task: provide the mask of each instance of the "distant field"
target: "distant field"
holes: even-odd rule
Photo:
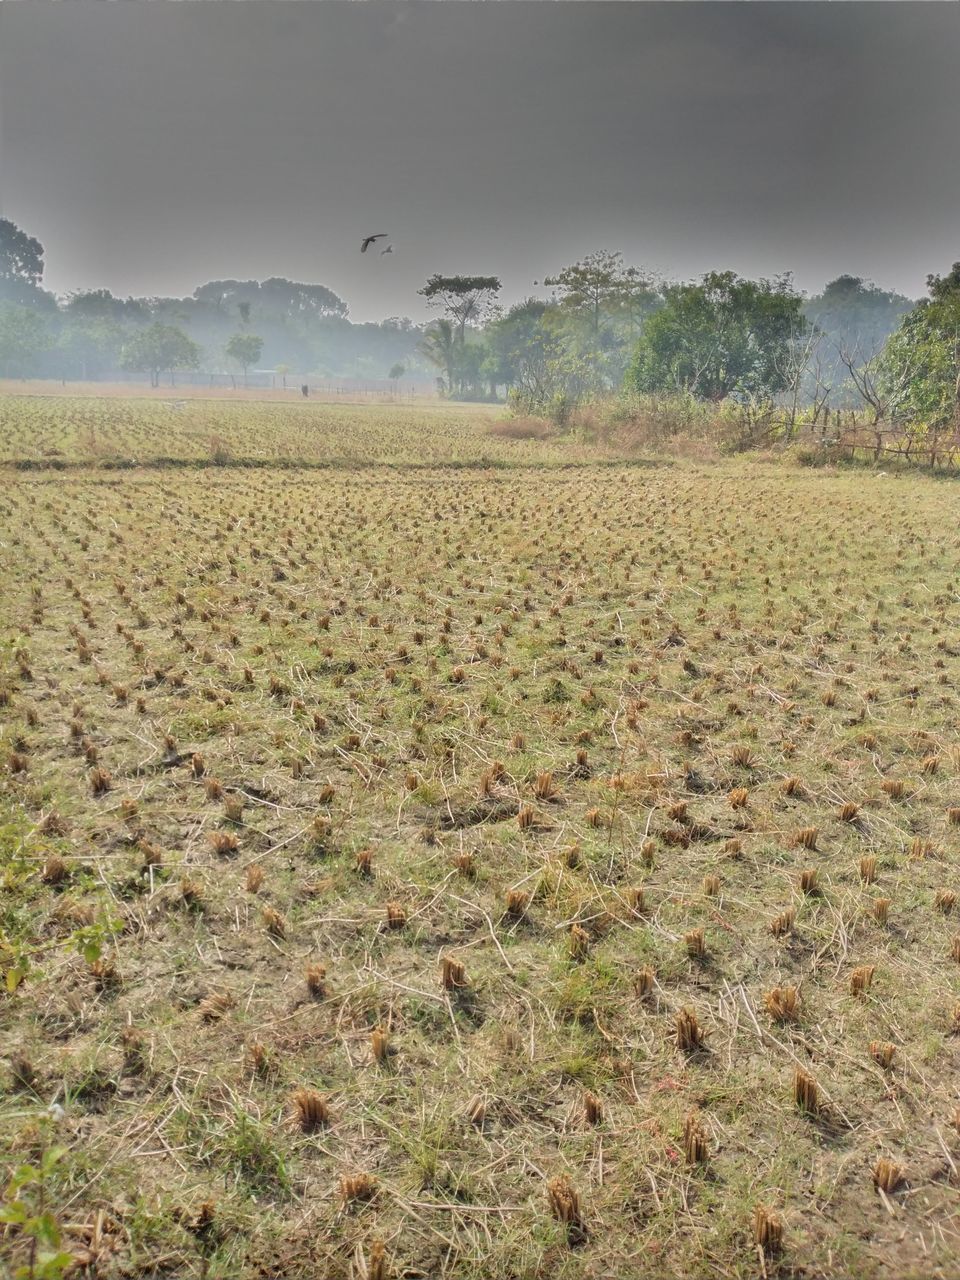
[[[160,462],[284,464],[319,465],[469,463],[517,464],[579,461],[600,457],[569,440],[546,442],[508,439],[489,432],[492,425],[505,414],[503,408],[438,402],[346,404],[298,400],[278,402],[195,398],[180,400],[45,395],[32,397],[0,397],[0,462],[60,466],[82,463],[96,466],[151,465]]]
[[[234,459],[350,463],[349,468],[6,472],[0,504],[0,859],[0,960],[10,992],[0,1000],[0,1148],[34,1164],[51,1144],[67,1148],[44,1192],[86,1274],[113,1277],[704,1277],[943,1278],[959,1275],[960,825],[958,495],[951,483],[749,466],[600,467],[581,445],[490,437],[487,411],[429,408],[136,403],[132,401],[3,401],[3,459],[209,459],[214,433]],[[363,464],[486,460],[510,467],[392,470]]]

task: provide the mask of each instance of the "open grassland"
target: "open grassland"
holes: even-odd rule
[[[154,464],[337,467],[364,465],[514,465],[524,462],[541,465],[596,459],[604,455],[568,439],[549,441],[511,438],[491,428],[504,411],[493,406],[460,405],[437,401],[406,404],[343,404],[295,399],[256,402],[194,398],[180,400],[44,396],[0,397],[0,462],[23,467],[63,468],[80,464],[114,468]]]
[[[0,1000],[0,1150],[37,1170],[50,1147],[66,1149],[44,1174],[42,1197],[87,1276],[266,1277],[955,1277],[959,1272],[960,863],[958,500],[949,482],[791,473],[764,467],[542,467],[563,444],[492,439],[448,407],[412,418],[378,409],[332,423],[303,408],[331,460],[364,442],[367,457],[454,459],[519,447],[503,468],[8,472],[1,500],[2,962],[9,990]],[[216,427],[238,452],[289,457],[289,428],[258,407],[254,439],[228,406]],[[116,401],[113,444],[147,453],[174,418]],[[80,460],[86,426],[49,407],[27,428]],[[27,1237],[9,1230],[0,1257],[25,1261]]]

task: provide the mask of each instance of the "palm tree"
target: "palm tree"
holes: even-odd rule
[[[450,321],[444,318],[440,318],[432,323],[427,329],[421,342],[419,349],[428,361],[444,372],[446,380],[446,395],[452,395],[454,389],[457,348],[455,332]]]

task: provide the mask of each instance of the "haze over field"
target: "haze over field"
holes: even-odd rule
[[[538,291],[532,282],[599,247],[621,249],[626,259],[683,279],[720,266],[753,276],[794,269],[798,286],[813,294],[841,271],[863,276],[913,298],[921,295],[926,275],[957,257],[956,210],[960,203],[960,145],[955,127],[960,11],[956,5],[451,4],[71,4],[0,5],[1,211],[47,245],[46,286],[57,292],[105,287],[120,295],[186,295],[206,279],[280,276],[324,283],[349,302],[352,320],[427,314],[416,291],[431,272],[496,272],[507,304]],[[359,257],[358,237],[387,230],[396,243],[391,257]]]

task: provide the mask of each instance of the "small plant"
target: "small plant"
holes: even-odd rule
[[[875,882],[877,877],[877,858],[873,855],[866,855],[860,858],[858,869],[860,877],[864,884],[871,884]]]
[[[464,965],[460,961],[448,956],[444,956],[441,963],[441,980],[444,991],[454,991],[466,986],[466,979]]]
[[[56,1216],[48,1207],[49,1184],[58,1166],[67,1153],[66,1148],[52,1147],[43,1152],[38,1165],[22,1164],[15,1169],[5,1190],[0,1208],[0,1221],[14,1239],[18,1236],[27,1239],[27,1261],[12,1272],[13,1280],[61,1280],[73,1266],[74,1257],[62,1249],[62,1228]]]
[[[51,854],[45,859],[41,873],[41,878],[44,883],[54,886],[62,884],[69,877],[69,869],[63,858],[56,854]]]
[[[245,881],[245,887],[247,892],[253,894],[257,894],[264,884],[265,878],[265,873],[262,867],[258,864],[254,863],[249,865],[246,872]]]
[[[889,909],[892,900],[888,898],[879,898],[874,900],[873,909],[875,920],[882,926],[886,926],[888,922]]]
[[[625,893],[625,898],[628,908],[632,915],[639,917],[644,913],[645,907],[645,892],[643,886],[634,886],[627,889]]]

